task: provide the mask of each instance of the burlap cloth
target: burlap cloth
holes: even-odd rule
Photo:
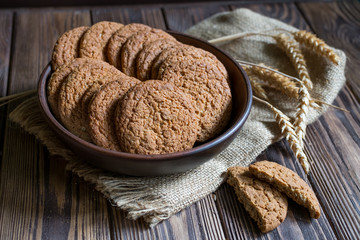
[[[224,180],[224,174],[228,167],[236,165],[246,166],[279,137],[279,129],[270,110],[265,105],[255,101],[249,117],[240,134],[228,148],[215,158],[197,168],[181,174],[158,177],[132,177],[119,175],[93,167],[79,159],[63,145],[49,128],[42,117],[35,98],[27,100],[11,113],[10,118],[21,125],[25,130],[35,135],[48,149],[50,153],[64,157],[68,162],[69,169],[92,184],[114,204],[127,212],[129,218],[134,219],[142,217],[152,226],[167,218],[216,190]],[[246,9],[239,9],[235,11],[218,14],[190,28],[186,33],[205,39],[212,39],[222,36],[243,32],[251,32],[277,28],[281,28],[293,31],[297,29],[281,22],[258,14]],[[271,38],[263,37],[249,37],[244,39],[234,40],[218,46],[236,58],[255,63],[262,63],[277,68],[283,72],[294,75],[294,70],[287,57],[275,44]],[[335,50],[340,57],[340,64],[336,66],[326,59],[313,53],[305,51],[305,56],[314,86],[310,96],[331,104],[345,82],[344,71],[346,57],[342,51]],[[271,97],[270,101],[287,114],[293,116],[293,111],[296,106],[296,102],[277,93],[269,93]],[[325,111],[325,107],[318,109],[311,109],[308,118],[308,124],[314,121]]]

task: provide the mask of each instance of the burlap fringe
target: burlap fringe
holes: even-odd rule
[[[129,213],[127,216],[130,219],[135,220],[140,217],[152,227],[161,221],[169,218],[173,213],[170,209],[167,202],[162,199],[161,194],[155,193],[149,189],[149,186],[144,184],[144,178],[135,177],[131,178],[127,176],[121,182],[121,175],[114,174],[94,167],[78,159],[58,138],[50,128],[40,112],[40,108],[36,97],[31,97],[20,104],[9,115],[10,120],[17,123],[26,131],[33,135],[48,148],[50,154],[60,156],[67,160],[67,170],[71,171],[88,182],[95,185],[96,190],[100,191],[113,205]]]

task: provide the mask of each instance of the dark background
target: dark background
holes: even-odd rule
[[[15,0],[4,0],[0,2],[0,8],[26,7],[54,7],[59,6],[63,7],[68,6],[91,6],[114,5],[123,5],[146,4],[157,4],[178,3],[185,4],[190,3],[194,3],[196,1],[187,0],[182,1],[180,0],[60,0]],[[293,0],[264,0],[260,1],[242,0],[238,0],[234,1],[229,1],[234,3],[240,2],[245,3],[254,3],[254,2],[258,3],[279,2],[298,2]],[[212,2],[217,0],[195,0],[200,3],[203,2]],[[315,0],[304,0],[300,2],[311,2]],[[331,0],[321,0],[322,2],[326,2]]]

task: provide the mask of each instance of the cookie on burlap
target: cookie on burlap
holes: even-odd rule
[[[299,204],[309,209],[311,217],[316,219],[320,217],[321,213],[320,206],[315,194],[306,182],[297,174],[291,170],[281,165],[274,162],[265,161],[261,161],[253,164],[249,167],[251,173],[258,178],[267,182],[275,187],[280,191],[284,193],[289,197]]]
[[[47,84],[47,93],[48,101],[52,110],[53,113],[57,119],[60,119],[58,108],[58,102],[60,89],[62,84],[71,72],[79,67],[80,67],[85,64],[89,65],[90,64],[97,64],[102,61],[94,59],[82,58],[75,58],[71,63],[67,64],[64,65],[60,67],[53,73],[52,74]]]
[[[67,78],[62,85],[60,90],[58,106],[60,118],[66,128],[75,135],[87,141],[91,142],[91,139],[87,129],[87,121],[82,113],[81,102],[83,96],[87,89],[95,83],[96,84],[102,85],[107,82],[113,81],[124,76],[125,75],[111,65],[100,60],[97,65],[84,65],[73,71]]]
[[[159,69],[161,65],[166,58],[171,55],[180,48],[185,48],[189,45],[182,44],[181,45],[177,45],[171,46],[163,50],[154,60],[152,64],[151,71],[151,78],[154,79],[159,79],[158,76]]]
[[[181,45],[181,43],[177,41],[172,41],[168,39],[160,39],[145,45],[143,49],[140,51],[136,59],[136,70],[137,70],[136,74],[138,79],[143,80],[147,80],[151,78],[151,71],[153,63],[156,58],[163,50],[176,45]]]
[[[243,204],[246,210],[255,221],[256,221],[259,228],[263,233],[269,232],[277,227],[286,219],[288,204],[286,196],[268,184],[255,178],[249,171],[248,167],[235,166],[228,169],[228,174],[227,183],[233,187],[237,196],[239,201]]]
[[[89,105],[89,132],[94,143],[97,145],[108,149],[120,151],[121,150],[117,139],[115,127],[114,122],[114,117],[115,109],[117,105],[119,100],[121,100],[128,90],[140,82],[140,81],[134,78],[130,77],[125,77],[108,83],[101,87],[99,91],[93,96]]]
[[[149,80],[140,83],[128,91],[117,108],[115,114],[115,124],[117,135],[121,149],[127,152],[141,154],[159,154],[177,152],[192,148],[196,140],[198,128],[198,122],[194,120],[194,110],[192,103],[184,93],[178,88],[170,83],[158,80]]]
[[[195,106],[197,118],[200,126],[200,130],[198,134],[197,141],[204,142],[218,135],[227,125],[231,114],[232,100],[231,91],[227,79],[222,71],[208,55],[205,51],[192,47],[188,47],[179,49],[166,58],[159,69],[159,79],[172,83],[191,96]]]
[[[70,30],[64,33],[57,41],[54,47],[52,55],[52,70],[54,71],[61,66],[65,64],[68,64],[74,60],[74,59],[79,57],[79,42],[84,33],[90,28],[86,26],[82,26]]]
[[[159,29],[153,29],[149,30],[139,31],[130,37],[129,37],[122,47],[121,50],[121,70],[129,76],[136,76],[136,57],[145,45],[150,43],[153,41],[160,39],[168,39],[172,41],[176,41],[173,37],[167,33]]]
[[[109,40],[113,33],[114,33],[125,25],[119,23],[106,21],[102,21],[95,24],[90,27],[85,33],[81,39],[80,42],[79,56],[89,58],[100,59],[107,62],[106,50],[107,52],[107,44]]]
[[[120,56],[122,46],[126,41],[128,38],[134,34],[139,31],[147,30],[151,30],[151,27],[148,26],[143,24],[135,23],[131,23],[133,24],[128,24],[123,27],[114,33],[111,37],[108,42],[107,51],[107,55],[108,61],[110,64],[115,66],[116,68],[121,69],[121,65]]]

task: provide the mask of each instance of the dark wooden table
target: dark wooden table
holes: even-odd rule
[[[304,29],[314,32],[329,44],[345,51],[348,58],[346,73],[347,83],[333,104],[348,109],[350,114],[330,108],[318,121],[308,127],[305,151],[313,165],[313,171],[309,176],[305,176],[286,142],[282,141],[271,146],[257,159],[269,159],[283,164],[297,172],[311,184],[321,204],[323,214],[319,220],[311,220],[306,209],[290,201],[288,214],[284,223],[275,230],[267,234],[261,234],[256,225],[236,199],[234,192],[228,185],[224,184],[215,192],[153,228],[149,229],[143,221],[131,221],[126,219],[126,213],[114,207],[89,185],[81,179],[66,171],[64,159],[50,156],[42,144],[8,119],[8,115],[18,103],[13,103],[1,108],[0,129],[1,162],[0,181],[0,239],[32,239],[36,238],[51,239],[249,239],[253,238],[270,239],[360,239],[360,104],[360,82],[359,78],[360,60],[360,2],[322,2],[286,3],[261,3],[221,2],[161,5],[41,8],[0,9],[0,95],[4,96],[35,88],[40,72],[49,61],[52,48],[56,40],[63,32],[77,26],[90,24],[104,20],[117,21],[123,23],[140,22],[159,28],[183,31],[203,19],[216,13],[244,7]]]

